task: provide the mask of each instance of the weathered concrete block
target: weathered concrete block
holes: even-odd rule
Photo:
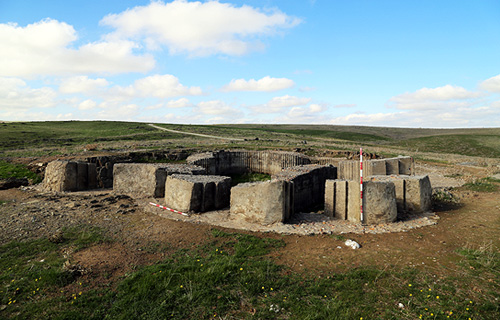
[[[43,182],[43,188],[47,190],[54,191],[77,191],[77,163],[72,161],[62,160],[57,160],[49,163],[46,168],[44,181]]]
[[[326,180],[325,183],[325,193],[324,208],[324,212],[328,217],[333,218],[335,215],[336,188],[336,181],[334,180]]]
[[[330,165],[303,165],[291,167],[272,176],[272,180],[281,180],[293,183],[293,199],[292,203],[294,212],[302,212],[305,210],[309,210],[324,203],[325,187],[325,183],[326,179],[335,179],[337,175],[337,168]]]
[[[165,164],[131,163],[119,163],[113,165],[113,190],[118,193],[122,193],[137,197],[164,197],[165,193],[165,183],[167,175],[178,173],[193,174],[198,174],[206,172],[203,168],[187,165]]]
[[[397,158],[392,158],[388,159],[384,159],[384,160],[386,164],[386,174],[389,175],[398,175],[399,173],[399,159]]]
[[[431,201],[432,195],[432,189],[430,181],[428,176],[412,176],[405,179],[406,189],[406,208],[408,211],[419,212],[426,212],[431,210],[432,205]]]
[[[77,162],[76,165],[77,170],[76,171],[76,189],[79,190],[87,190],[88,188],[88,173],[89,175],[88,168],[88,163],[82,162]]]
[[[348,185],[347,181],[343,180],[336,180],[335,183],[335,212],[334,216],[336,219],[345,220],[347,219],[347,215]]]
[[[97,178],[97,171],[96,164],[94,163],[88,163],[88,189],[90,190],[95,189],[98,187]]]
[[[399,174],[404,175],[415,175],[414,163],[414,159],[411,157],[404,157],[400,156],[399,158],[398,156],[399,164]]]
[[[382,182],[368,181],[363,183],[363,209],[364,223],[369,224],[389,223],[395,221],[397,217],[397,212],[395,190],[395,185],[391,182]]]
[[[385,160],[381,159],[383,160],[370,160],[365,162],[366,166],[364,166],[364,171],[366,168],[366,177],[377,175],[386,175],[386,165]]]
[[[167,177],[165,188],[165,202],[168,207],[184,212],[204,212],[216,209],[221,209],[225,207],[229,204],[229,195],[227,192],[230,188],[231,178],[218,176],[192,175],[174,174]]]
[[[406,189],[405,182],[406,176],[393,175],[389,176],[385,176],[374,176],[370,177],[370,181],[383,182],[392,182],[395,187],[395,194],[396,204],[398,212],[402,212],[406,210]]]
[[[285,207],[287,194],[286,191],[285,181],[274,180],[270,181],[239,184],[231,189],[231,201],[230,211],[231,215],[241,217],[248,221],[266,225],[278,222],[283,222],[286,216]]]
[[[354,180],[359,181],[360,177],[360,166],[359,161],[341,161],[339,164],[338,177],[339,179],[346,180]]]
[[[360,181],[347,181],[347,194],[348,198],[347,205],[347,220],[354,222],[361,222],[360,209],[361,198],[360,197]]]

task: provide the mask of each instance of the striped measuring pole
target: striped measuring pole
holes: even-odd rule
[[[186,216],[189,216],[189,214],[178,211],[174,209],[173,209],[150,202],[149,204],[160,208],[163,209],[176,213]]]
[[[364,222],[363,201],[363,151],[361,147],[360,150],[360,218],[362,225]]]

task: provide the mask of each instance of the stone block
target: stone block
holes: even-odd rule
[[[363,183],[363,210],[364,222],[367,224],[377,224],[394,222],[397,217],[397,212],[395,192],[395,187],[393,182],[384,182],[368,181]]]
[[[347,204],[347,220],[354,222],[361,222],[360,211],[360,181],[347,181],[347,195],[348,199]]]
[[[237,218],[242,218],[250,222],[258,223],[263,225],[267,225],[284,221],[286,216],[286,201],[287,203],[286,181],[274,180],[270,181],[239,184],[231,189],[231,201],[230,211],[231,215]]]
[[[364,163],[364,170],[366,170],[366,174],[364,174],[366,178],[367,177],[377,175],[386,175],[386,165],[385,160],[369,160]]]
[[[334,180],[326,180],[325,183],[325,193],[324,208],[324,212],[328,217],[333,218],[335,215],[336,188],[336,181]]]
[[[166,206],[183,212],[204,212],[216,209],[221,209],[225,207],[229,204],[229,194],[231,179],[228,177],[199,175],[192,175],[174,174],[167,177],[165,188],[165,200]]]
[[[96,164],[94,163],[88,163],[88,189],[90,190],[95,189],[98,187],[97,178],[97,171]]]
[[[388,159],[384,159],[384,160],[386,164],[386,175],[399,175],[399,159],[397,158],[390,158]]]
[[[77,191],[77,163],[72,161],[62,160],[57,160],[49,163],[46,168],[44,181],[43,182],[43,188],[50,191]]]
[[[347,214],[348,186],[348,182],[344,180],[335,180],[335,211],[334,216],[336,219],[345,220],[347,219]]]
[[[381,182],[392,182],[395,187],[395,195],[397,210],[398,212],[402,212],[406,210],[406,189],[405,182],[406,176],[393,175],[389,176],[385,176],[374,176],[370,177],[370,181]]]
[[[76,165],[77,168],[76,173],[76,189],[81,191],[82,190],[87,190],[88,188],[88,163],[84,162],[77,162]]]
[[[179,173],[194,174],[204,173],[205,169],[195,166],[186,165],[166,164],[131,163],[118,163],[113,165],[113,188],[115,192],[127,194],[136,197],[153,197],[160,198],[165,196],[165,182],[168,175]]]
[[[431,210],[432,206],[431,200],[432,198],[432,189],[430,181],[428,176],[412,176],[405,179],[406,191],[406,210],[412,212],[427,212]]]
[[[359,161],[343,161],[339,162],[338,174],[338,178],[344,180],[354,180],[359,181],[360,177],[360,166]]]
[[[414,161],[412,157],[404,157],[400,156],[399,158],[398,156],[399,164],[399,174],[402,175],[415,175],[414,162]]]

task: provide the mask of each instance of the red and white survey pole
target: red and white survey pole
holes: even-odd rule
[[[363,202],[363,152],[361,147],[360,150],[360,219],[362,224],[364,224]]]
[[[149,204],[160,208],[166,210],[176,213],[186,216],[189,216],[189,214],[178,211],[174,209],[169,208],[158,204],[156,204],[152,202],[149,203]]]

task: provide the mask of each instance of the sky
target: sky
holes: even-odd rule
[[[390,0],[264,0],[232,1],[48,0],[0,0],[0,121],[103,120],[193,124],[261,123],[270,124],[317,124],[436,128],[500,127],[500,0],[424,0],[412,1]]]

